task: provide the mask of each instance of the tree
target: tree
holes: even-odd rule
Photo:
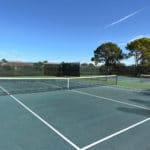
[[[117,44],[110,42],[106,42],[108,43],[104,43],[97,48],[94,52],[94,58],[93,56],[91,60],[95,62],[95,64],[101,63],[105,63],[104,64],[107,69],[108,72],[111,65],[112,66],[113,66],[119,62],[120,62],[120,60],[124,58],[124,55],[122,51],[117,45]]]
[[[46,60],[43,61],[44,65],[45,64],[49,62]]]
[[[36,67],[39,67],[40,68],[44,66],[44,64],[48,63],[48,61],[46,59],[45,61],[41,61],[34,63],[35,68]]]
[[[88,66],[91,67],[95,67],[93,63],[89,63]]]
[[[3,58],[3,59],[0,60],[0,62],[1,64],[9,62],[7,60]]]
[[[127,44],[126,49],[130,51],[129,52],[128,57],[130,57],[134,56],[135,58],[135,66],[138,66],[140,64],[144,65],[145,64],[149,64],[150,62],[150,38],[139,38],[141,39],[137,39],[133,41],[131,41],[131,42]]]
[[[82,63],[81,66],[86,67],[89,65],[86,63]]]

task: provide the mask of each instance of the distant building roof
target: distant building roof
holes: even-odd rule
[[[29,66],[33,66],[33,63],[28,63],[22,62],[16,61],[18,62],[9,62],[1,64],[2,66],[6,66],[17,67]]]

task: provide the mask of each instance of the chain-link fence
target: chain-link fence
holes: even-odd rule
[[[33,66],[22,66],[18,67],[12,66],[0,66],[0,76],[42,76],[44,75],[44,71],[42,65],[41,67]]]
[[[4,65],[0,65],[0,76],[45,76],[43,75],[50,76],[79,76],[98,75],[104,75],[113,74],[129,76],[139,76],[142,74],[150,74],[150,66],[139,66],[135,67],[134,65],[130,66],[119,65],[107,67],[103,65],[101,66],[97,66],[89,64],[84,65],[79,63],[65,63],[53,64],[51,63],[39,65],[40,64],[35,64],[33,63],[32,65],[16,66]]]

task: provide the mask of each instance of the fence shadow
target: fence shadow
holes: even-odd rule
[[[124,107],[120,107],[116,109],[118,110],[125,113],[134,114],[142,116],[149,118],[150,116],[150,110],[143,109],[137,108],[130,108]]]
[[[150,96],[150,89],[149,89],[142,91],[141,94],[144,95]]]
[[[150,100],[146,100],[136,99],[129,99],[130,101],[135,102],[139,104],[141,104],[145,106],[150,108]]]

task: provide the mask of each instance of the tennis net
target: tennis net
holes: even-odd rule
[[[117,76],[115,75],[109,75],[107,76],[95,76],[81,77],[63,78],[0,78],[0,95],[11,94],[33,93],[44,92],[59,90],[66,89],[84,88],[91,87],[99,86],[104,85],[113,85],[117,84]]]
[[[150,82],[150,75],[146,74],[141,74],[140,77],[140,81],[143,82]]]

